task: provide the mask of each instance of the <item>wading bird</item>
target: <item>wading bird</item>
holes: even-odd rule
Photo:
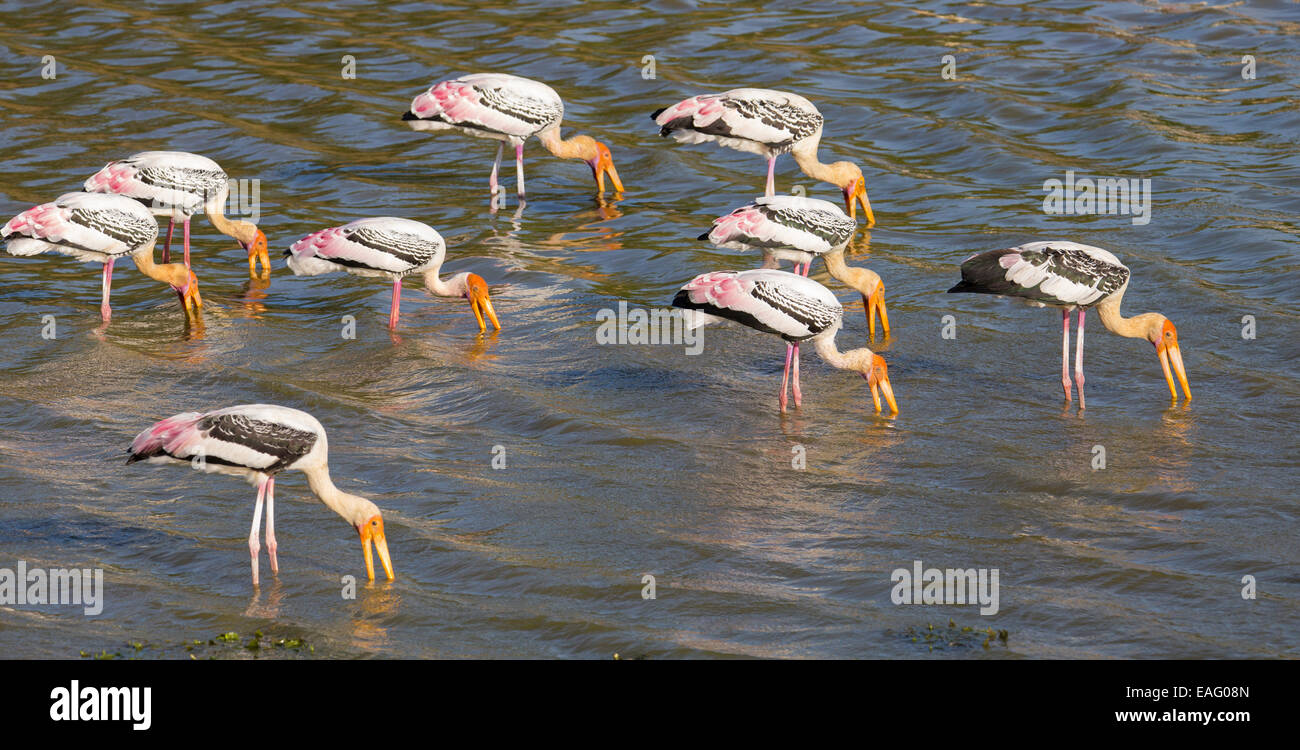
[[[712,141],[729,148],[760,155],[768,160],[766,197],[775,195],[774,171],[776,160],[781,154],[792,153],[800,169],[809,177],[836,185],[842,192],[849,215],[856,220],[856,203],[861,202],[867,226],[875,225],[861,169],[847,160],[826,164],[819,162],[817,152],[825,120],[813,104],[802,96],[765,89],[741,88],[717,94],[695,96],[653,113],[652,118],[660,127],[660,136],[673,135],[678,141],[689,143]]]
[[[835,337],[842,324],[843,308],[832,292],[816,281],[793,273],[772,269],[758,269],[740,272],[711,272],[696,277],[678,291],[672,306],[687,310],[685,323],[690,327],[731,320],[762,332],[778,335],[787,342],[786,366],[779,402],[782,413],[786,409],[788,384],[793,363],[793,391],[796,408],[801,402],[798,361],[799,342],[811,341],[821,357],[834,367],[859,372],[870,385],[876,412],[881,413],[880,392],[884,394],[893,414],[898,411],[884,359],[866,347],[840,353],[835,344]]]
[[[276,405],[256,404],[235,406],[205,413],[187,412],[162,420],[139,434],[131,444],[128,464],[138,461],[153,463],[187,463],[208,473],[219,473],[242,477],[259,488],[249,539],[253,584],[258,585],[259,551],[258,528],[265,498],[266,508],[265,534],[272,573],[278,573],[277,544],[274,533],[274,478],[280,471],[297,470],[305,473],[312,493],[359,531],[368,579],[374,581],[372,543],[377,549],[388,580],[394,579],[381,512],[369,499],[342,492],[331,481],[328,465],[328,448],[325,430],[315,418],[303,411]]]
[[[776,268],[780,259],[794,262],[795,273],[807,276],[813,259],[822,256],[830,275],[861,293],[871,338],[875,337],[875,318],[879,317],[886,337],[890,330],[883,294],[884,285],[879,275],[866,268],[847,266],[843,253],[857,228],[856,222],[831,202],[797,196],[761,197],[715,220],[711,231],[698,237],[722,248],[761,251],[764,256],[764,268]]]
[[[1100,248],[1067,241],[1032,242],[1008,249],[989,251],[973,255],[961,265],[962,281],[950,289],[950,293],[982,293],[1019,298],[1035,306],[1056,307],[1062,309],[1062,383],[1067,403],[1072,398],[1069,372],[1069,312],[1078,309],[1078,332],[1075,365],[1075,381],[1079,390],[1080,408],[1084,408],[1084,378],[1082,366],[1085,313],[1088,308],[1096,308],[1103,325],[1112,332],[1124,337],[1144,338],[1155,346],[1173,401],[1179,397],[1170,370],[1172,365],[1188,401],[1191,396],[1174,324],[1159,313],[1145,313],[1126,319],[1120,312],[1121,302],[1130,279],[1130,271],[1112,253]]]
[[[82,261],[103,264],[101,313],[104,323],[111,319],[110,296],[113,266],[117,259],[129,254],[140,271],[151,278],[168,284],[176,293],[187,316],[199,314],[202,303],[197,278],[183,263],[155,265],[153,255],[159,228],[150,211],[139,202],[122,196],[78,192],[64,194],[54,201],[36,206],[9,220],[0,231],[10,255],[29,256],[48,251],[70,256]]]
[[[150,208],[154,215],[170,217],[163,253],[163,263],[170,262],[170,245],[177,216],[182,220],[184,265],[190,267],[190,222],[193,215],[203,211],[217,230],[235,239],[247,253],[250,277],[257,276],[256,265],[260,261],[263,274],[269,273],[270,267],[266,236],[252,223],[240,220],[228,220],[223,213],[229,190],[229,178],[215,161],[193,153],[168,151],[140,152],[124,160],[111,162],[84,182],[86,192],[116,194],[136,199]]]
[[[393,287],[389,326],[395,328],[399,319],[402,276],[421,273],[426,287],[435,296],[467,298],[482,332],[486,330],[484,315],[497,330],[501,328],[489,296],[487,283],[474,273],[460,273],[444,281],[439,278],[439,271],[445,257],[445,242],[438,232],[421,222],[395,217],[377,217],[357,220],[345,225],[315,232],[294,243],[286,253],[288,265],[296,275],[313,275],[341,271],[357,275],[392,279]]]
[[[597,192],[603,195],[605,174],[609,175],[614,190],[620,194],[624,191],[609,150],[605,145],[583,134],[566,140],[560,138],[560,126],[564,111],[563,101],[552,88],[540,82],[507,74],[473,74],[435,84],[426,92],[416,96],[403,118],[412,129],[420,131],[456,130],[469,135],[500,141],[489,182],[494,202],[500,189],[497,180],[505,143],[514,147],[517,170],[517,192],[520,203],[525,201],[523,146],[528,137],[535,136],[549,152],[558,157],[583,159],[591,169],[597,184]]]

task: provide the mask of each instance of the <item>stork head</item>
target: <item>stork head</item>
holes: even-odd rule
[[[603,194],[605,189],[605,176],[607,172],[614,190],[619,193],[624,192],[624,187],[615,168],[610,150],[606,145],[588,136],[579,135],[570,140],[576,149],[579,157],[586,161],[592,171],[597,184],[598,193]]]
[[[237,242],[248,253],[250,276],[256,276],[256,263],[261,262],[263,273],[269,272],[270,268],[267,237],[254,223],[242,221],[235,221],[232,233]]]
[[[830,165],[835,175],[835,183],[841,190],[845,201],[846,209],[851,218],[856,218],[856,206],[860,203],[864,211],[864,218],[868,227],[874,226],[875,222],[873,213],[869,202],[863,174],[858,166],[850,162],[842,161]]]
[[[1147,329],[1147,337],[1155,347],[1173,400],[1177,400],[1178,395],[1172,375],[1176,375],[1187,400],[1191,401],[1190,389],[1178,341],[1177,330],[1173,323],[1160,314],[1151,314],[1151,321]]]
[[[191,269],[187,268],[182,264],[168,264],[172,278],[168,283],[177,294],[183,310],[188,317],[198,317],[201,313],[202,301],[196,276]]]
[[[374,513],[366,518],[358,521],[355,525],[358,531],[363,548],[367,577],[371,581],[375,580],[373,560],[372,546],[378,549],[380,559],[388,580],[392,581],[395,577],[385,536],[383,519],[378,507],[369,501],[365,501],[366,508],[362,511],[362,515],[371,511]]]
[[[871,391],[876,413],[881,413],[882,409],[880,397],[882,393],[891,410],[891,414],[898,414],[898,409],[889,379],[887,365],[883,357],[866,348],[862,348],[847,352],[844,356],[848,367],[859,372],[868,383]]]
[[[489,296],[488,286],[482,277],[472,273],[467,273],[464,278],[465,291],[463,296],[469,300],[471,308],[480,327],[480,332],[486,332],[485,315],[495,328],[500,331],[501,327],[495,312]]]

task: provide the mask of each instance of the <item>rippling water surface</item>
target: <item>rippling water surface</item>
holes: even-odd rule
[[[0,6],[0,217],[74,189],[105,162],[151,148],[210,155],[234,178],[260,179],[261,219],[276,265],[268,284],[248,281],[241,252],[203,220],[195,223],[194,256],[206,303],[203,327],[185,328],[167,291],[119,263],[112,325],[100,330],[98,268],[55,256],[0,259],[0,566],[103,567],[107,604],[93,619],[66,607],[0,607],[0,655],[62,658],[143,641],[146,655],[184,656],[182,644],[231,630],[305,638],[318,656],[453,657],[1264,657],[1300,655],[1295,434],[1298,395],[1297,160],[1300,9],[1293,3],[771,3],[749,13],[721,3],[651,2],[252,5],[97,1]],[[738,328],[710,330],[700,357],[669,346],[597,346],[599,309],[666,305],[679,285],[702,271],[757,265],[694,240],[718,216],[762,191],[764,163],[753,155],[661,140],[647,114],[691,94],[745,85],[794,90],[814,101],[828,120],[821,155],[862,165],[879,225],[856,236],[851,260],[884,276],[894,336],[882,345],[902,409],[896,420],[874,417],[864,382],[805,354],[803,409],[779,416],[780,342]],[[383,507],[398,578],[340,599],[340,576],[363,573],[355,532],[311,497],[300,473],[278,482],[281,573],[252,594],[245,543],[255,493],[236,479],[123,462],[125,447],[142,427],[178,411],[268,401],[309,410],[328,428],[335,481]],[[1048,237],[1106,246],[1133,269],[1125,309],[1162,312],[1177,323],[1195,400],[1172,408],[1151,346],[1089,326],[1086,413],[1061,408],[1058,315],[991,298],[945,295],[967,254]],[[603,205],[592,197],[588,169],[528,146],[528,207],[489,212],[490,142],[412,132],[399,121],[411,98],[436,80],[485,69],[546,80],[566,99],[566,134],[586,132],[610,144],[628,194]],[[397,336],[387,334],[388,285],[344,275],[294,278],[279,255],[305,233],[372,214],[413,217],[437,227],[450,244],[446,271],[473,270],[489,280],[504,330],[481,337],[463,301],[432,298],[410,284]],[[907,607],[890,602],[891,570],[924,565],[1000,569],[1000,612],[985,618],[971,606]],[[1153,218],[1044,216],[1042,182],[1065,173],[1152,179]],[[945,639],[937,650],[909,632],[947,623],[1008,631],[1006,644]],[[867,342],[860,298],[830,281],[847,306],[843,346]],[[836,199],[782,158],[777,187]],[[642,600],[642,575],[657,576],[657,600]],[[1255,576],[1259,598],[1242,600],[1242,576]],[[1242,55],[1254,55],[1258,78],[1242,79]],[[940,77],[944,54],[954,55],[957,80]],[[56,316],[57,339],[40,337],[45,315]],[[43,56],[55,56],[57,79],[41,78]],[[343,55],[355,57],[356,79],[341,77]],[[355,340],[339,335],[347,314],[357,319]],[[642,78],[643,55],[655,55],[655,78]],[[956,338],[941,337],[944,315],[954,315]],[[1244,315],[1254,316],[1257,337],[1242,338]]]

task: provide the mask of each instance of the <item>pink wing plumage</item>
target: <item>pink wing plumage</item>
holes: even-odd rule
[[[750,294],[753,286],[749,280],[741,278],[734,272],[712,272],[695,277],[683,287],[692,303],[707,304],[715,307],[743,311],[755,301]]]
[[[70,209],[60,207],[54,203],[46,203],[34,207],[23,212],[9,220],[0,230],[0,234],[7,239],[15,234],[34,239],[58,242],[62,240],[75,225],[69,221]]]
[[[691,97],[661,111],[655,119],[657,124],[664,126],[673,121],[687,117],[691,118],[692,126],[699,129],[707,128],[725,114],[726,110],[719,95],[701,95]]]
[[[197,423],[205,416],[197,412],[187,412],[159,421],[147,430],[139,434],[133,441],[130,448],[132,454],[148,456],[164,452],[171,455],[187,456],[189,446],[203,440],[203,436],[197,428]]]
[[[774,228],[768,218],[754,206],[745,206],[715,220],[713,227],[708,235],[709,241],[720,246],[725,246],[729,243],[748,243],[748,241],[770,239]]]

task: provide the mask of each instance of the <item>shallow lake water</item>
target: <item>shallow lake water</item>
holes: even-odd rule
[[[258,179],[258,205],[275,266],[268,283],[248,280],[243,253],[202,219],[194,223],[193,258],[206,304],[202,327],[183,324],[173,294],[119,263],[111,325],[100,327],[98,267],[60,257],[0,258],[0,567],[102,567],[104,612],[88,618],[77,607],[0,606],[0,656],[76,658],[80,652],[185,658],[185,645],[226,632],[304,639],[318,657],[883,657],[888,658],[1261,657],[1300,656],[1295,442],[1297,325],[1298,12],[1294,3],[770,3],[749,13],[721,3],[665,2],[211,5],[147,1],[0,7],[0,217],[67,193],[108,161],[153,148],[204,153],[237,179]],[[742,86],[798,91],[826,115],[822,160],[850,159],[863,167],[878,225],[855,236],[849,260],[883,275],[893,334],[872,344],[888,360],[901,411],[895,419],[874,415],[866,383],[804,352],[802,409],[777,413],[783,346],[737,326],[708,330],[698,357],[677,346],[599,345],[600,310],[662,307],[696,273],[757,266],[758,260],[695,241],[714,218],[762,193],[765,166],[758,156],[660,138],[648,114],[690,95]],[[327,427],[335,482],[382,507],[398,580],[366,585],[355,531],[311,496],[300,473],[276,482],[281,573],[251,588],[246,541],[255,492],[236,479],[123,461],[134,434],[174,413],[261,401],[306,409]],[[1064,407],[1060,391],[1060,314],[989,297],[946,294],[967,255],[1039,239],[1068,239],[1109,248],[1132,269],[1125,313],[1160,311],[1177,324],[1195,400],[1173,406],[1150,345],[1110,334],[1091,316],[1086,349],[1087,410]],[[399,120],[413,97],[438,80],[489,69],[547,81],[566,99],[566,134],[587,133],[610,145],[627,194],[597,202],[586,166],[526,147],[528,205],[518,212],[506,168],[507,208],[490,212],[486,184],[494,149],[489,141],[412,132]],[[487,278],[504,330],[481,336],[464,301],[433,298],[410,282],[397,334],[387,332],[388,284],[349,276],[293,277],[281,253],[306,233],[374,214],[412,217],[439,229],[449,245],[446,272],[473,271]],[[891,599],[893,570],[927,566],[999,570],[999,612],[982,617],[977,606],[897,606]],[[1044,182],[1067,174],[1152,180],[1151,218],[1045,215]],[[828,278],[820,262],[812,271],[846,303],[842,348],[868,344],[861,298]],[[776,186],[838,199],[781,158]],[[344,575],[362,577],[355,600],[340,595]],[[642,599],[644,575],[655,576],[656,599]],[[1243,576],[1256,580],[1256,599],[1242,599]],[[58,77],[40,76],[50,54]]]

